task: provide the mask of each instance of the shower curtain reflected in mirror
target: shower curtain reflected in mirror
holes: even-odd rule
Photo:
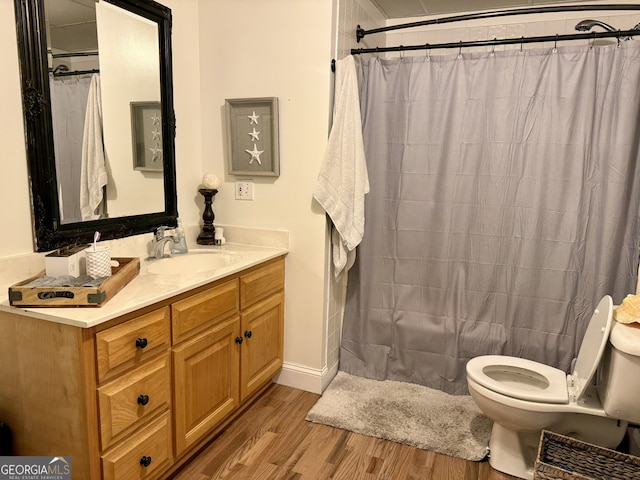
[[[83,138],[86,108],[91,76],[74,76],[56,77],[50,76],[51,103],[57,178],[61,212],[62,223],[72,223],[82,220],[80,208],[80,186]]]
[[[640,241],[640,175],[638,168],[640,97],[640,42],[630,41],[619,46],[542,49],[458,55],[362,60],[361,104],[363,131],[371,191],[366,198],[365,234],[349,277],[340,356],[340,370],[365,377],[413,382],[455,394],[467,394],[464,365],[472,357],[488,354],[514,355],[568,370],[598,299],[610,293],[619,304],[627,293],[635,293]]]

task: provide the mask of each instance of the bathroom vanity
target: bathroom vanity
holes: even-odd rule
[[[274,375],[281,369],[283,360],[284,281],[284,249],[244,247],[231,264],[216,267],[215,271],[181,271],[159,274],[149,273],[143,260],[141,274],[102,308],[45,308],[19,309],[0,302],[0,416],[12,429],[15,455],[71,456],[73,479],[133,480],[165,478],[181,466],[238,415],[270,384]]]

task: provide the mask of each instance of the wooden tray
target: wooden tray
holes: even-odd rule
[[[105,280],[99,287],[33,287],[25,286],[34,280],[43,276],[44,272],[9,287],[9,296],[10,304],[14,306],[33,307],[99,307],[103,305],[140,273],[140,258],[133,258],[111,258],[119,262],[119,267],[112,267],[112,275]]]

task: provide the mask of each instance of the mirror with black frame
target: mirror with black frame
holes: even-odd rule
[[[173,105],[171,48],[171,9],[151,0],[15,0],[16,20],[21,73],[27,156],[29,167],[36,252],[92,241],[94,232],[99,231],[103,239],[113,239],[149,232],[161,225],[176,226],[177,200],[175,177],[175,121]]]

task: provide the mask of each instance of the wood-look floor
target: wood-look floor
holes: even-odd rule
[[[330,479],[366,480],[385,479],[484,480],[510,480],[515,478],[493,470],[487,462],[473,462],[455,458],[306,421],[304,417],[320,396],[281,385],[273,385],[244,413],[194,459],[173,476],[173,480],[259,479],[270,480],[307,480]]]

